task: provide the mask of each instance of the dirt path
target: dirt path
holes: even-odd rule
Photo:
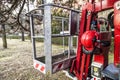
[[[67,78],[63,72],[59,72],[53,75],[52,76],[51,78],[47,77],[46,77],[41,73],[33,68],[32,56],[31,43],[29,40],[27,40],[24,42],[20,41],[22,40],[14,39],[9,39],[7,40],[8,44],[8,49],[3,49],[2,46],[2,40],[0,37],[0,80],[69,80],[71,79]],[[39,48],[40,46],[41,45],[38,45],[42,43],[37,43]]]

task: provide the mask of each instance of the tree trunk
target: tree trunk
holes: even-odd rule
[[[3,44],[3,48],[7,48],[7,42],[5,29],[5,26],[6,25],[2,24],[2,36]]]
[[[22,36],[21,34],[22,41],[25,41],[24,32],[23,28],[21,28],[21,32]]]

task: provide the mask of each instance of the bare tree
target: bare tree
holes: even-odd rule
[[[2,25],[2,34],[3,38],[2,36],[3,43],[3,47],[6,48],[7,48],[7,43],[6,36],[5,25],[10,25],[8,26],[12,28],[9,28],[15,30],[12,32],[15,32],[20,29],[24,29],[24,30],[28,31],[30,30],[26,29],[27,28],[23,26],[20,20],[20,16],[24,7],[24,6],[26,2],[26,0],[1,0],[0,3],[0,25]],[[15,13],[16,11],[16,15]]]
[[[3,48],[7,48],[7,42],[6,38],[5,25],[3,24],[1,25],[2,29],[2,36],[3,44]]]

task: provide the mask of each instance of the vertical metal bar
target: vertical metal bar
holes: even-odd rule
[[[69,27],[68,30],[69,28],[69,33],[72,33],[70,32],[71,30],[71,11],[68,13],[70,13],[69,16]]]
[[[36,57],[36,49],[35,38],[32,37],[35,35],[34,32],[34,24],[33,19],[33,15],[31,15],[30,18],[30,24],[31,34],[32,46],[33,58],[34,60]]]
[[[70,58],[71,45],[71,37],[68,37],[68,58]],[[70,33],[71,30],[71,12],[70,10],[69,19],[69,35],[71,32]]]
[[[45,6],[44,9],[44,27],[45,31],[44,29],[45,32],[44,45],[45,58],[46,68],[46,73],[47,73],[51,74],[52,72],[52,48],[51,44],[52,46],[51,41],[51,6]]]
[[[62,18],[62,32],[64,36],[64,18]],[[65,50],[65,41],[64,40],[65,38],[63,36],[63,53]]]
[[[68,58],[70,58],[70,55],[73,49],[73,37],[71,35],[69,38],[69,47]]]
[[[79,26],[80,22],[80,14],[78,12],[77,19],[77,34],[79,34],[80,24]]]
[[[77,35],[78,35],[80,30],[79,31],[80,28],[80,24],[79,26],[80,22],[80,15],[81,14],[77,13]],[[78,36],[76,38],[76,47],[75,52],[77,52],[78,42]]]
[[[70,49],[73,50],[73,36],[69,37],[71,38],[70,45],[71,43]]]
[[[77,34],[79,34],[80,28],[80,14],[78,12],[77,19]],[[77,35],[76,41],[76,45],[78,48],[78,37]],[[76,50],[77,52],[77,49]]]
[[[68,40],[69,44],[68,42],[69,46],[68,57],[69,58],[70,58],[70,54],[72,50],[73,46],[73,37],[70,33],[69,42]],[[70,30],[71,32],[71,15],[72,15],[70,10],[69,21],[69,31],[71,34]]]

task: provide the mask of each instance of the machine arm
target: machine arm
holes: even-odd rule
[[[107,10],[111,8],[113,8],[115,2],[119,1],[117,0],[100,0],[100,2],[96,2],[95,5],[95,11],[98,12],[105,10]]]
[[[90,68],[88,67],[90,66],[92,62],[91,61],[92,55],[88,54],[89,55],[85,54],[84,53],[82,49],[83,44],[81,42],[82,35],[87,31],[90,31],[91,30],[90,27],[93,20],[94,22],[96,17],[97,19],[97,13],[102,11],[110,9],[114,7],[115,2],[120,1],[118,0],[101,0],[98,2],[97,2],[94,0],[88,0],[88,2],[82,6],[82,11],[80,25],[79,31],[80,31],[79,33],[77,53],[76,59],[73,63],[72,66],[73,64],[71,72],[75,72],[75,75],[79,78],[77,79],[81,80],[85,79],[86,80],[87,76],[91,75],[89,73]],[[103,52],[99,54],[102,54],[100,55],[94,55],[94,61],[99,63],[103,65],[103,70],[108,64],[108,55],[109,47],[108,47],[104,49],[103,47]],[[102,33],[100,36],[100,38],[104,40],[105,39],[107,39],[107,37],[109,41],[110,39],[110,35],[108,35]],[[106,38],[104,36],[106,35]]]

